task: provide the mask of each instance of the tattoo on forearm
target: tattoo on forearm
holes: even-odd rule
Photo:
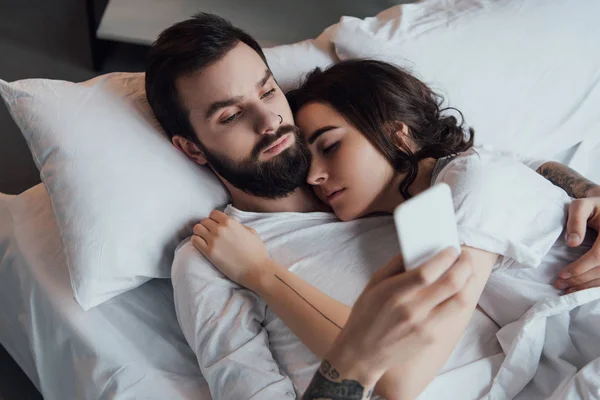
[[[366,398],[364,387],[357,381],[344,379],[340,382],[335,381],[341,376],[338,371],[326,360],[324,360],[312,380],[303,397],[303,400],[323,399],[332,400],[355,400],[370,399],[374,390],[370,389],[366,394]]]
[[[550,162],[544,164],[539,168],[538,172],[555,185],[566,191],[568,195],[574,198],[583,198],[588,196],[589,191],[597,186],[597,185],[587,179],[572,169],[559,163]]]
[[[290,289],[303,300],[316,311],[335,326],[339,329],[342,330],[342,328],[329,318],[325,315],[318,309],[306,299],[301,295],[293,288],[282,279],[279,276],[275,275],[276,278]]]

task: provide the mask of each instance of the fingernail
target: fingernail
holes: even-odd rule
[[[569,285],[565,282],[558,282],[556,285],[557,288],[561,290],[566,289],[568,286]]]
[[[567,237],[567,243],[570,244],[575,244],[579,243],[580,239],[580,237],[578,234],[574,233],[570,233]]]
[[[572,275],[571,273],[567,272],[560,272],[559,274],[560,278],[565,279],[569,279]]]

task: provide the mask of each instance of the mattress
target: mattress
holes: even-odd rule
[[[184,399],[207,400],[211,398],[207,385],[202,377],[194,354],[187,344],[177,322],[173,304],[172,286],[169,280],[155,280],[86,312],[81,309],[73,299],[66,263],[48,196],[41,184],[18,196],[0,195],[0,310],[0,342],[22,368],[46,399]]]

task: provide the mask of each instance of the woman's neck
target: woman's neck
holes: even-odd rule
[[[379,212],[393,213],[394,209],[400,204],[406,200],[402,195],[399,189],[401,183],[406,177],[405,173],[399,173],[394,176],[385,192],[380,196],[380,206],[377,207]],[[431,181],[434,169],[438,159],[431,158],[427,158],[419,161],[417,175],[415,179],[408,189],[408,193],[413,197],[426,190],[431,186]]]

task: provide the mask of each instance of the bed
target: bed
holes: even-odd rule
[[[195,356],[185,341],[176,319],[173,306],[172,288],[169,280],[154,280],[84,313],[73,297],[67,267],[48,196],[43,185],[39,184],[18,196],[0,195],[0,224],[3,234],[12,229],[11,240],[0,244],[3,256],[0,271],[0,341],[46,399],[111,399],[115,398],[146,399],[210,399],[210,394],[198,368]]]
[[[170,280],[154,280],[84,312],[74,300],[65,260],[48,196],[44,185],[40,184],[17,196],[0,194],[0,236],[8,238],[7,232],[12,231],[10,241],[0,242],[0,251],[4,254],[0,266],[0,341],[46,399],[105,399],[122,398],[211,400],[210,393],[197,365],[195,355],[185,341],[174,312],[172,288]],[[498,345],[493,330],[482,314],[477,313],[469,329],[471,336],[464,336],[453,362],[456,366],[464,365],[459,356],[473,360],[473,355],[466,354],[476,341],[488,353],[489,359],[477,354],[481,362],[472,364],[472,368],[457,373],[491,377],[501,361],[497,356]],[[451,370],[439,377],[425,394],[434,398],[442,392],[450,380],[456,377]],[[564,153],[562,161],[573,164],[578,162],[575,148]],[[585,158],[600,159],[600,146],[585,154]],[[600,168],[590,168],[590,173],[597,173]],[[479,329],[485,325],[485,336]]]
[[[600,182],[600,118],[596,108],[600,97],[600,60],[593,41],[600,29],[589,9],[600,5],[590,0],[578,9],[565,0],[550,0],[538,8],[525,0],[455,0],[451,1],[431,0],[420,6],[388,9],[376,18],[357,19],[348,17],[326,31],[322,38],[338,59],[387,56],[392,61],[418,71],[427,82],[450,95],[448,100],[459,107],[477,129],[480,144],[489,144],[508,150],[523,150],[526,156],[562,161],[594,180]],[[52,183],[45,179],[46,185],[40,184],[17,196],[0,194],[0,342],[30,378],[46,399],[211,399],[193,353],[182,334],[174,312],[172,288],[169,279],[153,279],[85,311],[75,299],[63,244],[47,188]],[[424,398],[478,398],[477,391],[489,384],[500,364],[498,340],[484,316],[477,313],[453,357],[454,366],[465,366],[461,359],[477,340],[485,352],[470,355],[468,368],[447,368],[423,394]],[[490,61],[499,48],[508,53],[513,42],[497,39],[497,46],[480,51],[481,37],[471,31],[494,23],[500,26],[508,19],[514,24],[506,36],[513,39],[537,23],[539,28],[531,32],[533,44],[543,46],[542,40],[549,41],[569,54],[586,54],[586,63],[575,64],[542,49],[546,62],[544,71],[535,70],[534,61],[514,67],[511,59]],[[296,52],[303,45],[278,52],[273,74],[289,89],[298,82],[299,76],[275,68],[291,63],[305,73],[312,59]],[[472,390],[458,393],[448,391],[456,378],[477,381]],[[473,68],[482,73],[476,76],[466,70],[464,60],[476,51]],[[496,83],[491,94],[485,94],[481,81]],[[552,90],[576,95],[555,100],[551,95]],[[447,53],[449,47],[445,40],[463,45]],[[525,54],[529,49],[523,45],[513,55]],[[480,108],[485,101],[494,102],[494,107]],[[478,15],[502,15],[497,18],[479,18]],[[569,76],[569,80],[556,81],[554,77]],[[572,37],[582,38],[579,42],[566,41]],[[422,48],[438,49],[427,54]],[[542,36],[557,32],[552,38]],[[590,28],[586,36],[580,34]]]

